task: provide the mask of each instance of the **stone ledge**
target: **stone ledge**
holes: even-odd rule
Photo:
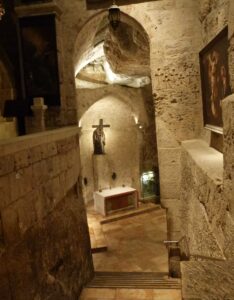
[[[46,143],[51,143],[55,141],[65,139],[79,134],[79,130],[78,126],[70,126],[72,127],[68,127],[52,130],[39,133],[27,135],[9,139],[7,140],[0,141],[0,157],[27,149]]]
[[[182,149],[186,151],[194,161],[204,172],[211,179],[219,184],[223,182],[223,154],[219,152],[213,148],[209,147],[204,141],[200,140],[190,140],[186,141],[182,141]]]

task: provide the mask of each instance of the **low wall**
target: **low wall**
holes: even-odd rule
[[[181,203],[181,215],[183,223],[182,230],[182,236],[186,236],[188,243],[191,255],[199,255],[218,258],[223,258],[224,238],[222,227],[225,226],[226,218],[227,201],[223,201],[223,155],[215,149],[209,147],[204,141],[198,140],[190,140],[182,143],[182,178],[181,195],[180,199]]]
[[[222,104],[224,128],[223,129],[223,139],[224,143],[223,154],[210,147],[204,142],[197,140],[186,141],[182,145],[182,177],[181,198],[182,232],[188,243],[190,258],[197,261],[181,262],[182,280],[182,294],[184,300],[195,299],[207,300],[214,299],[234,299],[234,291],[233,287],[234,273],[234,193],[234,155],[234,94],[224,99]]]
[[[79,174],[80,170],[79,151],[78,128],[71,127],[13,139],[0,142],[0,269],[0,298],[5,300],[12,299],[16,300],[77,299],[83,285],[92,275],[93,269],[85,208],[79,186]]]

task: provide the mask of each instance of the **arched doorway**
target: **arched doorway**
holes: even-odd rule
[[[138,22],[126,14],[122,13],[120,27],[116,30],[111,29],[109,26],[106,12],[101,12],[93,17],[84,27],[79,34],[76,43],[74,58],[75,72],[76,78],[78,117],[80,121],[84,112],[91,107],[94,103],[108,94],[116,95],[121,94],[122,98],[126,99],[132,107],[137,107],[136,112],[132,117],[135,122],[135,126],[141,133],[143,142],[140,147],[139,154],[139,163],[137,167],[139,170],[139,176],[135,184],[140,194],[140,198],[155,200],[159,201],[159,179],[155,125],[155,119],[151,84],[150,82],[149,43],[147,34]],[[109,117],[112,110],[114,115],[114,100],[109,111]],[[154,176],[145,180],[148,173]],[[146,190],[151,191],[151,193],[146,193]],[[153,185],[152,189],[148,187]]]
[[[109,28],[106,12],[101,12],[91,19],[84,27],[79,34],[76,44],[74,59],[78,114],[80,130],[80,140],[83,192],[86,203],[90,202],[95,191],[126,185],[135,188],[139,193],[140,200],[157,200],[156,193],[148,199],[142,199],[144,195],[142,188],[142,176],[147,172],[152,172],[158,177],[157,147],[156,143],[155,120],[151,81],[150,77],[149,46],[148,36],[140,24],[129,16],[124,13],[119,30],[115,31]],[[166,272],[167,268],[167,254],[162,242],[166,237],[166,218],[153,215],[151,216],[146,215],[145,221],[133,221],[137,227],[133,226],[135,231],[133,235],[138,242],[129,244],[131,248],[134,244],[139,251],[136,257],[137,262],[131,265],[131,270],[140,270],[145,271],[150,270]],[[95,184],[92,136],[94,130],[93,125],[97,125],[100,119],[110,126],[104,129],[106,137],[106,145],[107,167],[101,175],[105,178],[100,186]],[[144,237],[151,239],[152,251],[156,252],[155,248],[156,244],[158,254],[157,258],[153,255],[149,256],[154,259],[155,265],[151,260],[144,264],[139,258],[144,251]],[[143,232],[141,238],[138,234],[138,229]],[[148,184],[152,184],[152,176]],[[158,261],[163,262],[159,267]],[[147,231],[152,231],[148,236]],[[128,240],[128,236],[122,239]],[[111,176],[115,173],[115,178]],[[156,240],[152,236],[157,236]],[[162,244],[158,246],[160,240]],[[163,225],[158,224],[162,221]],[[149,265],[153,266],[151,270]]]

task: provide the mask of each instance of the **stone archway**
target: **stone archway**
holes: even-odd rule
[[[150,74],[149,39],[147,34],[143,27],[134,19],[125,13],[121,13],[121,20],[120,27],[115,33],[108,29],[107,11],[101,11],[90,19],[81,30],[76,40],[74,54],[73,58],[75,67],[75,75],[80,74],[79,72],[84,69],[84,66],[89,65],[92,60],[97,59],[100,51],[99,44],[104,41],[104,53],[108,62],[115,73],[127,74],[128,78],[122,85],[129,85],[129,77],[133,76],[135,81],[135,76],[145,75],[145,77],[137,78],[141,85]],[[141,166],[141,172],[146,168],[151,169],[157,165],[157,158],[155,124],[155,120],[152,93],[152,87],[142,90],[140,98],[146,98],[145,102],[136,114],[136,122],[140,122],[147,126],[148,131],[147,134],[148,144],[151,144],[150,150],[143,149],[143,156],[148,157],[148,166]],[[123,97],[125,92],[129,98],[139,98],[133,92],[131,93],[123,87],[112,85],[108,87],[105,82],[99,80],[100,85],[94,85],[95,92],[88,92],[87,86],[79,88],[77,95],[78,119],[82,116],[84,112],[103,96],[110,94],[121,94],[121,98],[124,99],[134,107],[134,102],[128,101],[127,97]],[[90,71],[77,76],[79,80],[90,76]],[[148,121],[146,116],[141,116],[141,109],[147,111],[143,114],[148,115]],[[155,142],[154,149],[151,146]],[[99,81],[95,78],[94,82]]]

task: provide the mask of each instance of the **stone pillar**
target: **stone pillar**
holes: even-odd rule
[[[45,111],[47,110],[47,106],[45,105],[44,104],[44,99],[42,98],[34,98],[34,103],[31,107],[32,113],[33,111],[33,116],[31,120],[31,125],[28,129],[29,132],[32,133],[38,132],[45,131]]]
[[[94,182],[94,189],[97,190],[109,188],[111,187],[111,177],[109,164],[108,155],[106,154],[102,154],[104,155],[93,155],[93,162]]]
[[[223,117],[223,130],[224,146],[223,150],[224,160],[224,197],[228,200],[230,212],[234,219],[234,162],[234,93],[222,101]]]

